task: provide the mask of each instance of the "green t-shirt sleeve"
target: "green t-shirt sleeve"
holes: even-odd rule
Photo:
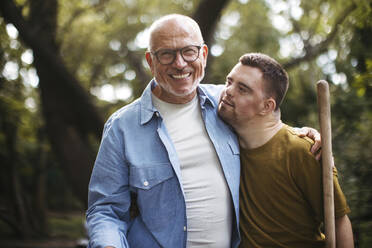
[[[311,210],[318,221],[323,221],[324,216],[323,205],[323,194],[322,171],[322,166],[311,153],[308,144],[303,144],[296,147],[294,151],[292,151],[293,156],[291,156],[294,161],[292,161],[293,167],[293,174],[294,180],[299,189],[302,193]],[[334,197],[335,209],[335,217],[340,218],[351,211],[347,205],[346,200],[338,181],[337,169],[333,166]]]
[[[336,167],[333,167],[333,172],[334,192],[334,196],[335,214],[335,218],[339,218],[351,212],[350,208],[349,207],[347,204],[346,198],[344,195],[340,185],[338,181],[338,173]]]

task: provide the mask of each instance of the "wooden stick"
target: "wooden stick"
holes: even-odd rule
[[[331,123],[330,100],[329,90],[329,86],[327,82],[323,80],[319,80],[317,84],[318,101],[319,115],[320,131],[322,139],[322,157],[323,179],[324,210],[324,219],[325,229],[326,243],[326,247],[332,248],[336,248],[335,229],[334,201],[333,178],[333,174],[332,169],[333,165],[332,146]]]

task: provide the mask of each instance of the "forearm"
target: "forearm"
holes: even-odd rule
[[[126,220],[121,220],[117,217],[111,214],[107,210],[109,209],[101,209],[101,210],[90,212],[88,210],[87,219],[87,229],[90,243],[90,247],[103,247],[110,246],[118,248],[123,248],[128,247],[125,235],[126,234],[128,225]],[[95,207],[97,208],[101,208],[103,207]]]
[[[337,248],[353,248],[354,246],[353,236],[351,223],[347,215],[342,216],[344,217],[337,218],[335,222],[336,234],[336,244]]]
[[[95,172],[93,172],[93,183],[90,184],[88,196],[88,209],[86,215],[87,225],[87,229],[90,241],[90,247],[99,247],[112,246],[118,248],[128,247],[125,235],[127,233],[129,218],[129,213],[130,199],[128,187],[122,186],[123,191],[115,190],[116,192],[111,194],[114,190],[107,185],[95,183]],[[116,180],[110,180],[111,183]],[[96,180],[101,182],[103,180]],[[100,173],[101,176],[104,173]]]
[[[88,192],[88,209],[86,215],[87,225],[87,229],[90,241],[90,247],[99,247],[112,246],[118,248],[128,247],[125,235],[126,235],[129,221],[130,197],[129,189],[127,185],[128,177],[124,175],[128,172],[124,169],[127,167],[123,166],[121,171],[117,169],[105,160],[106,163],[103,165],[102,161],[98,159],[93,170]]]

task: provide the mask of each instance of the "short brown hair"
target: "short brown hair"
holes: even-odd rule
[[[259,53],[248,53],[241,56],[239,60],[241,64],[257,68],[263,73],[263,77],[265,84],[265,90],[268,97],[273,97],[276,103],[276,110],[278,109],[282,102],[287,91],[289,84],[288,74],[277,61],[267,55]]]

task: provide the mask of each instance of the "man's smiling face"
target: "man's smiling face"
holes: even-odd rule
[[[181,22],[177,20],[170,20],[167,24],[157,30],[153,35],[151,41],[151,52],[146,53],[146,58],[152,73],[160,87],[161,91],[160,98],[168,102],[178,103],[180,98],[180,97],[185,99],[192,98],[196,93],[196,88],[204,76],[204,70],[206,65],[207,51],[207,47],[202,45],[203,41],[201,35],[195,30],[194,26],[186,22]],[[161,49],[180,49],[189,45],[201,46],[201,50],[199,52],[199,57],[193,62],[186,62],[182,57],[179,50],[177,53],[174,62],[168,65],[163,65],[158,61],[153,53],[157,52]]]

